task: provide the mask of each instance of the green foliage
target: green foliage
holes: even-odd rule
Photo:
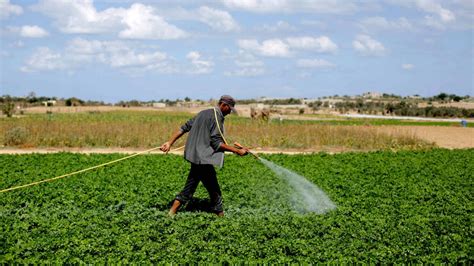
[[[73,97],[71,98],[69,98],[65,100],[65,106],[80,106],[85,105],[85,102],[83,100]]]
[[[351,110],[355,110],[359,113],[368,114],[376,113],[403,116],[432,117],[465,117],[474,118],[474,109],[470,109],[453,107],[437,107],[431,106],[420,108],[417,102],[408,102],[403,100],[399,102],[364,101],[361,98],[356,101],[344,101],[335,103],[335,107],[341,113],[345,113]]]
[[[0,263],[8,264],[79,263],[95,264],[138,263],[271,263],[321,263],[444,264],[471,264],[474,259],[472,252],[473,229],[472,225],[473,197],[474,150],[438,150],[394,153],[390,152],[300,155],[296,156],[274,155],[265,157],[306,177],[323,189],[339,207],[326,215],[302,214],[291,209],[289,201],[292,192],[286,184],[253,158],[228,156],[225,167],[218,171],[227,217],[219,218],[212,214],[190,210],[181,212],[173,219],[167,217],[168,203],[183,186],[189,166],[180,156],[147,155],[138,157],[98,170],[16,191],[0,194]],[[119,158],[124,155],[83,155],[63,153],[64,154],[0,155],[0,189],[52,177]],[[201,185],[194,196],[201,199],[208,197]]]
[[[15,104],[12,102],[5,102],[4,104],[3,102],[1,109],[2,109],[2,113],[8,117],[12,117],[15,111]]]
[[[468,95],[464,96],[460,96],[455,94],[448,94],[443,92],[439,94],[428,99],[431,99],[437,101],[445,102],[446,101],[452,100],[456,102],[458,102],[465,99],[469,99],[471,97]]]

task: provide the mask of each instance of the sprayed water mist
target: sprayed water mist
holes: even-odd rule
[[[336,208],[336,206],[322,190],[302,176],[262,158],[259,158],[262,163],[269,168],[279,177],[283,179],[292,187],[295,192],[292,196],[292,207],[299,211],[304,213],[309,212],[314,212],[319,214],[323,214],[331,210]]]

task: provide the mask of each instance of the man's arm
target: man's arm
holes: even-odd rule
[[[168,141],[161,145],[160,150],[166,153],[168,153],[169,152],[171,147],[177,139],[178,139],[183,135],[186,133],[180,129],[181,130],[176,131],[171,137]]]
[[[168,153],[169,152],[171,147],[177,139],[178,139],[183,135],[191,130],[193,124],[195,119],[195,117],[186,122],[185,124],[181,126],[179,130],[174,133],[168,141],[161,145],[160,150],[166,153]]]
[[[240,149],[232,146],[230,146],[224,143],[221,143],[220,147],[218,148],[222,151],[227,151],[235,153],[241,156],[247,155],[248,153],[248,149],[244,148]]]

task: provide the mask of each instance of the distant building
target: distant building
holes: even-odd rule
[[[152,105],[153,108],[164,108],[166,107],[166,103],[154,102]]]
[[[376,92],[366,92],[362,94],[362,97],[365,98],[380,98],[382,97],[382,93]]]
[[[56,100],[47,100],[49,101],[44,101],[41,103],[45,106],[54,106],[58,103],[57,102]]]
[[[176,103],[176,107],[180,107],[193,108],[198,107],[200,106],[199,102],[194,101],[191,101],[187,102],[178,102]]]
[[[302,102],[304,104],[308,104],[316,102],[322,100],[318,98],[314,98],[312,99],[303,99]]]

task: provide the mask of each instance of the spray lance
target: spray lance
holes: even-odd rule
[[[248,153],[255,157],[256,159],[260,159],[259,158],[256,154],[252,152],[247,148],[244,147],[244,146],[237,142],[234,142],[234,146],[240,149],[246,149]]]

